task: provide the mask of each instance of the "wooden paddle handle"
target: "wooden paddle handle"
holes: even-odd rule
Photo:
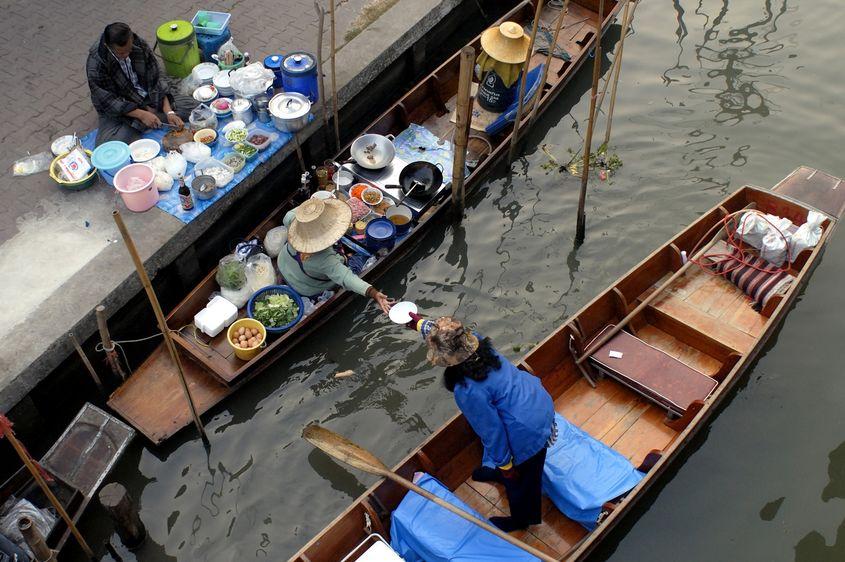
[[[554,558],[506,533],[487,522],[480,519],[442,499],[412,482],[388,470],[383,470],[382,475],[420,495],[466,520],[480,527],[515,546],[546,562],[559,562]]]

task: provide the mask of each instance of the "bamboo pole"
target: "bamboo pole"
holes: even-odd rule
[[[326,134],[328,134],[329,128],[329,118],[326,100],[326,93],[323,66],[322,55],[324,28],[325,9],[315,0],[314,4],[318,19],[317,63],[318,81],[318,93],[321,104]]]
[[[464,176],[468,136],[471,120],[471,95],[472,75],[475,57],[475,48],[467,46],[460,51],[460,64],[458,90],[456,102],[456,127],[453,139],[452,199],[452,203],[456,213],[460,216],[463,211],[465,202],[464,183]]]
[[[583,160],[583,166],[578,204],[575,243],[580,244],[585,240],[585,227],[586,223],[585,208],[589,169],[589,162],[595,118],[596,100],[601,63],[601,45],[604,14],[604,0],[599,0],[599,5],[596,23],[594,58],[594,63],[587,131],[585,137]]]
[[[520,128],[525,102],[524,98],[527,81],[527,76],[531,60],[542,9],[544,4],[544,0],[535,0],[537,3],[535,11],[533,24],[526,59],[523,65],[519,91],[516,117],[514,123],[508,159],[509,164],[514,159],[518,142]],[[535,96],[542,93],[542,82],[535,93]]]
[[[4,434],[34,479],[45,495],[64,521],[86,555],[93,560],[95,559],[93,552],[62,505],[47,484],[33,460],[15,435],[9,424],[6,419],[0,426]]]
[[[537,91],[532,99],[530,117],[526,129],[530,129],[537,115],[540,104],[540,99],[542,96],[542,91],[546,83],[550,66],[553,58],[557,43],[564,19],[568,12],[569,0],[565,0],[564,4],[561,9],[557,20],[552,42],[549,48],[549,52],[546,59],[540,84]]]
[[[335,18],[336,4],[335,0],[329,0],[331,13],[330,20],[330,30],[331,36],[330,40],[331,54],[331,81],[333,105],[334,127],[336,147],[336,153],[340,152],[339,116],[338,101],[336,78],[336,25]]]
[[[166,346],[177,371],[178,378],[196,428],[204,443],[208,444],[208,439],[193,400],[186,380],[181,362],[164,315],[138,252],[119,211],[115,209],[113,213],[113,217],[124,240],[126,246],[135,265],[138,274],[154,312]]]
[[[111,338],[106,317],[104,305],[98,305],[95,309],[98,327],[104,352],[105,352],[108,365],[114,374],[125,381],[126,379],[126,373],[122,365],[115,349],[115,345]]]
[[[298,161],[300,165],[302,172],[306,172],[307,170],[306,164],[301,146],[299,141],[297,131],[292,133],[292,138],[297,156]]]
[[[622,59],[624,51],[624,45],[626,37],[639,0],[628,0],[625,6],[622,31],[618,52],[614,61],[616,63],[611,90],[610,105],[608,112],[606,130],[603,145],[608,145],[610,139],[613,115],[614,112],[619,76],[621,72]]]
[[[102,395],[106,395],[105,389],[102,382],[84,351],[81,347],[77,339],[73,333],[68,333],[68,336],[83,363]]]

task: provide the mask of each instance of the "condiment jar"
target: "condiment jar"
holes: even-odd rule
[[[231,103],[232,113],[232,120],[240,120],[244,122],[244,124],[250,124],[254,118],[251,102],[247,99],[241,98],[237,98]]]

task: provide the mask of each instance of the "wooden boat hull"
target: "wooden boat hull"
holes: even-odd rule
[[[183,361],[183,367],[201,415],[269,366],[351,300],[354,295],[342,289],[318,309],[248,362],[235,358],[223,337],[214,338],[208,345],[198,343],[192,335],[174,334],[174,340],[191,361]],[[191,423],[191,418],[162,345],[109,399],[109,405],[155,444],[160,443]],[[450,135],[449,103],[453,104],[457,86],[458,55],[456,54],[415,87],[368,127],[365,132],[397,134],[411,123],[423,124],[446,138]],[[555,58],[541,96],[538,113],[544,112],[585,61],[595,44],[594,29],[598,2],[591,0],[573,0],[559,44],[570,52],[572,59],[564,63]],[[389,254],[362,276],[371,284],[418,244],[423,233],[451,206],[447,198],[433,207],[422,217],[412,234],[399,243]],[[194,316],[217,288],[214,270],[167,316],[168,324],[174,329],[191,323]],[[466,179],[466,190],[471,191],[508,148],[512,129],[510,125],[505,132],[496,136],[493,151]],[[294,206],[293,193],[249,235],[262,237],[271,228],[280,224],[285,212]],[[520,3],[500,20],[530,21],[534,14],[534,7],[527,0]],[[622,4],[609,0],[605,3],[604,28],[610,27]],[[541,20],[552,26],[556,11],[545,11]],[[545,61],[545,56],[534,54],[532,67]],[[480,49],[480,35],[470,44]],[[153,402],[148,399],[150,395],[164,398]],[[447,94],[453,96],[437,103],[433,99],[442,100]],[[348,145],[339,157],[349,153]]]
[[[551,504],[545,504],[543,524],[517,534],[521,539],[560,560],[583,560],[608,534],[657,480],[717,409],[778,328],[817,264],[845,206],[842,180],[808,168],[799,168],[770,191],[746,186],[725,199],[621,277],[535,347],[518,365],[536,374],[554,399],[557,412],[627,458],[647,474],[619,503],[609,506],[596,528],[589,532],[557,511]],[[811,207],[800,200],[811,201],[828,214],[819,244],[797,256],[791,269],[792,285],[765,314],[755,312],[729,281],[708,274],[694,265],[652,301],[628,328],[646,342],[680,358],[685,363],[719,381],[714,391],[696,408],[690,408],[681,419],[666,420],[664,409],[613,380],[605,377],[592,389],[580,374],[566,341],[575,333],[588,341],[607,326],[623,317],[682,265],[681,251],[691,252],[697,243],[724,216],[753,204],[758,210],[784,216],[801,225]],[[500,487],[471,481],[470,472],[481,462],[481,444],[462,414],[457,414],[395,467],[395,471],[409,479],[418,470],[434,475],[460,498],[485,516],[502,513],[504,493]],[[388,480],[374,485],[290,559],[299,562],[319,562],[341,559],[372,532],[389,537],[390,516],[406,492]]]

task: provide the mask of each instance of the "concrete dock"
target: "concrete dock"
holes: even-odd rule
[[[0,188],[0,268],[6,281],[0,289],[5,304],[0,311],[0,332],[7,344],[0,346],[0,412],[10,410],[73,352],[67,334],[71,332],[84,341],[97,331],[93,308],[103,303],[111,313],[118,311],[142,290],[111,215],[114,208],[120,209],[151,276],[177,259],[203,236],[216,221],[287,157],[293,149],[290,144],[188,226],[156,208],[141,214],[130,213],[111,187],[102,182],[82,192],[61,191],[45,172],[22,178],[12,177],[10,170]],[[94,0],[67,12],[57,0],[12,1],[5,11],[6,31],[0,41],[3,61],[19,61],[0,68],[0,85],[7,95],[0,114],[5,129],[0,141],[0,153],[8,169],[17,158],[47,150],[53,138],[76,131],[80,135],[96,127],[96,116],[90,103],[84,69],[87,50],[110,21],[124,21],[152,44],[157,25],[169,19],[190,19],[203,2],[183,3],[178,10],[163,0],[151,0],[139,11],[136,4]],[[347,43],[343,40],[350,23],[366,1],[352,0],[338,9],[338,35],[337,74],[341,107],[354,98],[377,76],[462,3],[458,0],[400,0]],[[231,30],[237,45],[260,61],[265,55],[298,49],[316,52],[317,23],[314,5],[306,0],[240,2],[227,0],[214,7],[232,13]],[[305,140],[323,124],[320,117],[299,135]]]

